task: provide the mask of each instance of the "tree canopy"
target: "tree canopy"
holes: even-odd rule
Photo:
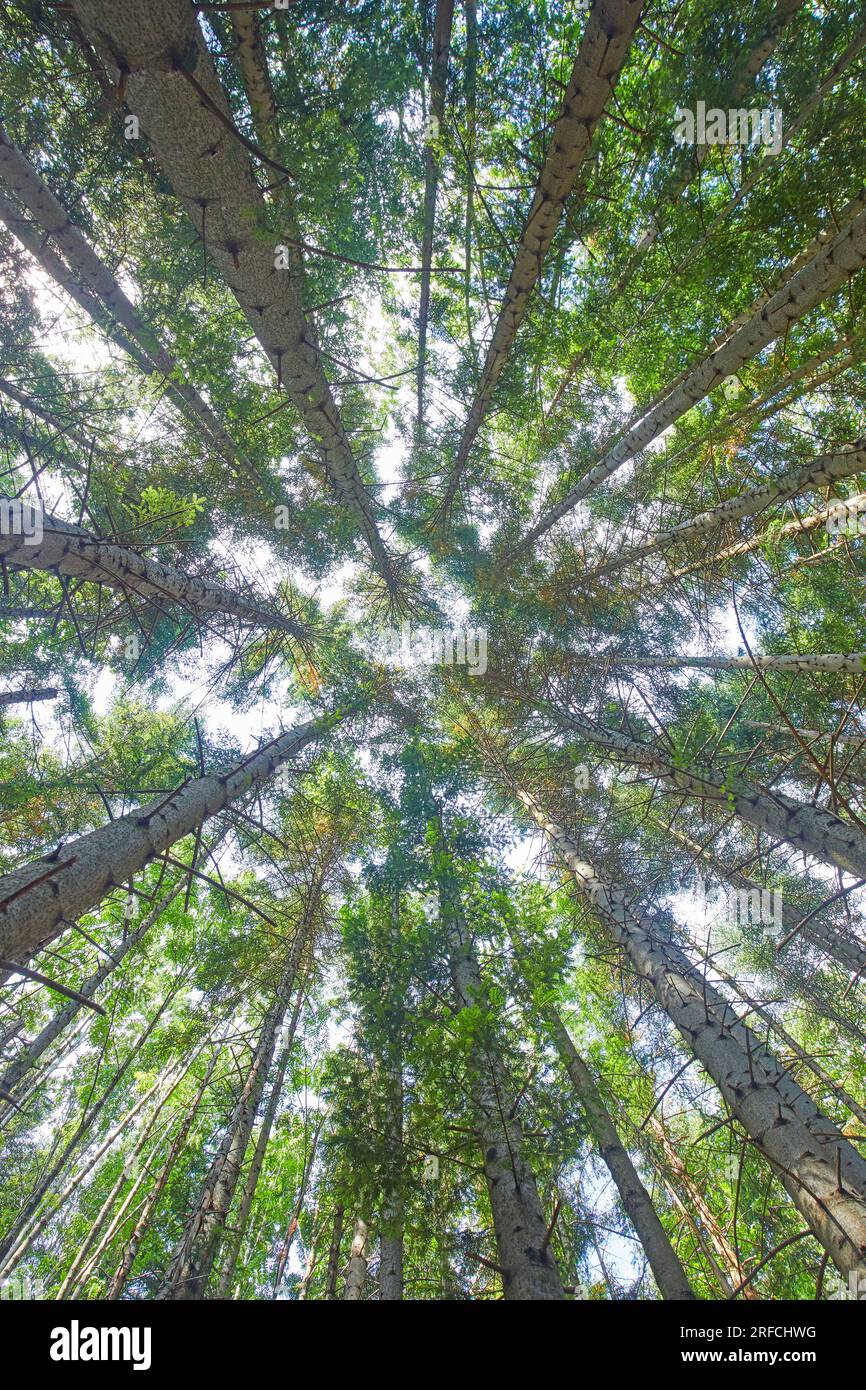
[[[8,0],[0,17],[0,448],[0,1292],[58,1300],[839,1300],[866,1297],[866,372],[866,174],[863,6],[819,0],[300,0],[228,4],[167,0]]]

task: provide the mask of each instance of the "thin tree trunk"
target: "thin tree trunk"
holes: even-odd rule
[[[548,1230],[532,1169],[524,1155],[522,1127],[514,1112],[515,1106],[495,1038],[488,1037],[473,1045],[471,1082],[476,1125],[493,1216],[505,1300],[562,1300],[565,1294],[549,1246]],[[455,992],[460,1009],[483,1006],[485,994],[475,949],[463,916],[459,892],[446,870],[438,880],[440,909]]]
[[[675,656],[587,655],[579,654],[570,658],[577,664],[590,664],[596,668],[624,668],[674,670],[690,668],[718,670],[763,670],[785,672],[849,672],[861,675],[866,671],[866,653],[830,653],[826,654],[757,654],[742,656]]]
[[[638,975],[647,981],[665,1012],[718,1087],[734,1118],[742,1125],[757,1150],[762,1152],[812,1231],[843,1275],[855,1272],[866,1275],[866,1161],[815,1104],[712,985],[697,972],[683,952],[638,907],[631,904],[623,888],[601,876],[529,792],[520,789],[517,797],[571,872],[580,891],[586,895],[612,939],[623,948]]]
[[[114,317],[151,363],[151,371],[159,370],[165,380],[165,389],[186,416],[192,415],[203,429],[208,439],[227,462],[234,464],[240,457],[238,449],[214,413],[194,388],[184,380],[178,365],[153,331],[142,322],[135,308],[105,264],[100,259],[32,165],[12,143],[4,127],[0,123],[0,176],[23,203],[45,233],[52,237],[88,290],[106,305]]]
[[[284,1080],[294,1041],[297,1024],[304,999],[304,991],[302,986],[285,1036],[282,1043],[281,1053],[257,1140],[252,1161],[247,1176],[237,1217],[220,1273],[216,1294],[217,1298],[223,1299],[228,1297],[232,1279],[242,1245],[282,1090]]]
[[[314,881],[288,953],[274,998],[265,1016],[257,1045],[245,1081],[222,1142],[205,1180],[201,1192],[157,1297],[172,1301],[198,1300],[206,1297],[209,1280],[215,1262],[274,1053],[278,1032],[287,1009],[311,938],[314,914],[321,896],[323,875],[319,873]]]
[[[82,527],[41,515],[42,537],[10,534],[0,534],[0,555],[7,564],[17,568],[41,570],[104,585],[157,604],[176,603],[193,615],[205,618],[224,615],[300,638],[310,638],[310,630],[294,620],[283,616],[258,599],[238,594],[227,588],[196,577],[191,577],[175,567],[143,556],[124,546],[91,537]],[[0,508],[11,500],[0,497]]]
[[[760,550],[769,545],[775,548],[783,540],[804,534],[837,519],[840,511],[840,503],[835,501],[809,514],[787,523],[771,533],[763,532],[709,554],[704,555],[701,560],[673,570],[670,575],[658,588],[664,588],[671,582],[697,572],[716,568],[721,562]],[[845,500],[844,507],[849,515],[866,513],[866,493],[861,493]]]
[[[368,1258],[368,1228],[363,1219],[359,1216],[356,1217],[354,1233],[346,1275],[343,1297],[344,1301],[358,1301],[362,1299],[367,1276]]]
[[[866,209],[840,231],[809,263],[793,275],[763,308],[718,348],[708,354],[679,386],[640,419],[561,500],[547,510],[510,552],[510,560],[523,555],[553,526],[596,487],[643,450],[665,430],[727,378],[732,375],[812,309],[838,290],[866,263]]]
[[[130,882],[145,865],[243,795],[264,785],[276,769],[351,713],[345,710],[311,721],[279,736],[225,773],[209,775],[187,783],[169,795],[118,818],[57,850],[53,855],[0,877],[0,957],[10,961],[25,960],[28,953],[47,943],[70,923],[95,906],[116,883]]]
[[[418,323],[417,406],[416,438],[421,442],[424,428],[424,394],[426,367],[426,350],[436,205],[440,168],[439,151],[444,135],[445,99],[454,5],[454,0],[437,0],[434,24],[430,86],[429,129],[425,146],[425,183],[419,315]]]
[[[643,0],[596,0],[587,18],[581,42],[516,253],[504,298],[444,494],[443,513],[449,514],[476,436],[489,408],[498,380],[511,352],[580,167],[590,147],[593,132],[614,91],[643,8]]]
[[[97,296],[79,282],[59,255],[51,250],[46,233],[39,235],[31,222],[20,213],[16,207],[5,198],[0,197],[0,219],[45,272],[98,326],[106,336],[125,352],[148,377],[154,373],[154,364],[144,351],[123,329]]]
[[[307,1188],[311,1176],[325,1113],[320,1112],[313,1134],[309,1152],[306,1158],[294,1210],[280,1251],[272,1296],[275,1298],[284,1273],[295,1235],[298,1230]]]
[[[555,1008],[545,1010],[545,1020],[564,1066],[599,1147],[599,1152],[617,1188],[624,1208],[646,1255],[663,1298],[671,1300],[690,1300],[696,1298],[684,1270],[656,1211],[651,1199],[618,1133],[591,1073],[578,1053],[561,1017]]]
[[[675,526],[657,531],[650,539],[620,554],[582,577],[581,582],[602,577],[677,542],[700,538],[742,518],[754,516],[804,493],[831,486],[838,480],[854,476],[866,469],[866,448],[860,440],[839,450],[819,456],[806,466],[790,469],[757,488],[734,496]]]
[[[693,1227],[702,1241],[706,1240],[712,1247],[714,1257],[721,1263],[716,1268],[727,1297],[743,1282],[744,1274],[741,1264],[723,1229],[705,1198],[700,1186],[694,1179],[678,1153],[663,1124],[657,1116],[653,1116],[649,1123],[650,1130],[661,1145],[666,1162],[673,1177],[682,1189],[698,1221],[692,1220]],[[748,1301],[760,1301],[760,1296],[750,1283],[743,1291],[742,1296]],[[676,1190],[670,1183],[668,1188],[674,1195]],[[681,1203],[682,1208],[688,1212],[688,1207]]]
[[[854,938],[825,924],[818,918],[813,918],[802,930],[802,936],[844,967],[857,973],[866,973],[866,949]],[[671,825],[665,825],[665,832],[681,844],[694,856],[698,856],[713,868],[715,872],[732,885],[750,892],[760,887],[755,881],[723,860],[717,855]],[[783,931],[786,936],[797,927],[800,919],[795,911],[782,899],[782,919]]]
[[[107,1300],[114,1300],[119,1298],[129,1278],[140,1246],[175,1164],[183,1149],[205,1093],[209,1086],[219,1053],[219,1047],[215,1047],[210,1058],[204,1077],[171,1145],[167,1158],[147,1198],[105,1295]]]
[[[161,1077],[141,1096],[119,1122],[111,1129],[84,1166],[75,1173],[52,1208],[46,1209],[17,1244],[18,1239],[28,1226],[55,1181],[92,1129],[95,1122],[129,1068],[139,1056],[142,1048],[180,986],[175,984],[171,989],[135,1044],[131,1048],[126,1059],[114,1074],[97,1102],[87,1111],[57,1160],[40,1180],[0,1243],[0,1279],[16,1265],[51,1219],[62,1207],[72,1193],[152,1096],[162,1083]]]
[[[335,494],[355,520],[391,596],[401,587],[393,562],[378,529],[373,506],[321,360],[315,326],[305,315],[294,275],[278,271],[275,247],[257,229],[268,224],[267,205],[254,177],[246,150],[225,130],[232,114],[193,7],[184,0],[129,0],[121,7],[112,0],[74,0],[73,10],[84,34],[103,60],[115,89],[121,81],[128,110],[138,115],[154,156],[200,235],[207,257],[214,262],[237,300],[314,443]],[[124,54],[126,73],[118,70],[117,55]]]
[[[333,1230],[329,1251],[324,1298],[330,1300],[336,1300],[336,1289],[344,1220],[344,1208],[341,1204],[335,1208]]]

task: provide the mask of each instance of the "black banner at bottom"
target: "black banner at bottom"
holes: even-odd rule
[[[317,1314],[309,1324],[310,1304],[297,1312],[285,1302],[103,1302],[73,1303],[0,1301],[0,1336],[6,1355],[19,1349],[33,1375],[62,1385],[70,1376],[101,1380],[100,1372],[163,1376],[182,1372],[234,1374],[248,1360],[250,1373],[261,1376],[271,1364],[287,1373],[304,1343],[297,1340],[319,1331]],[[665,1372],[677,1366],[701,1375],[709,1368],[759,1367],[774,1377],[805,1366],[824,1375],[858,1365],[866,1323],[866,1301],[834,1302],[700,1302],[692,1303],[573,1301],[556,1329],[616,1371]],[[513,1323],[500,1333],[493,1324],[461,1325],[461,1378],[465,1378],[464,1340],[471,1329],[479,1362],[487,1367],[501,1355],[512,1358],[518,1344],[530,1351],[524,1337],[540,1335],[536,1324],[522,1333]],[[374,1307],[369,1306],[360,1326],[351,1323],[351,1339],[326,1342],[329,1377],[333,1375],[342,1350],[357,1372],[359,1346],[375,1347],[357,1339],[381,1330]]]

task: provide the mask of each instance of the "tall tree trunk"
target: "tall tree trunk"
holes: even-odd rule
[[[474,190],[477,124],[477,76],[479,52],[477,6],[476,0],[464,0],[465,38],[466,49],[465,53],[464,92],[466,132],[467,187],[464,232],[464,294],[467,336],[472,349],[473,362],[475,358],[471,303],[473,234],[474,218]]]
[[[434,24],[430,85],[429,126],[425,146],[425,185],[421,258],[421,278],[418,329],[417,400],[416,438],[422,442],[424,427],[424,394],[426,367],[426,350],[436,205],[440,166],[439,152],[444,136],[445,99],[454,5],[454,0],[437,0]]]
[[[741,1124],[757,1150],[764,1155],[812,1231],[842,1273],[866,1273],[866,1162],[747,1026],[740,1022],[731,1005],[694,967],[682,951],[638,907],[631,904],[623,888],[600,875],[530,793],[520,789],[518,798],[573,876],[579,890],[587,896],[612,939],[623,948],[639,977],[647,981],[665,1012],[718,1087],[733,1116]]]
[[[789,469],[758,488],[739,493],[675,526],[659,530],[646,541],[622,553],[581,577],[581,582],[602,577],[677,542],[700,538],[729,524],[747,517],[752,517],[803,493],[831,486],[838,480],[854,476],[866,469],[866,449],[862,440],[841,449],[817,457],[807,465]]]
[[[513,548],[509,558],[513,560],[525,554],[542,536],[596,487],[643,450],[664,431],[716,387],[788,330],[789,326],[845,285],[852,275],[866,263],[866,209],[840,231],[809,263],[792,276],[765,306],[727,340],[695,366],[686,379],[621,437],[565,496],[548,509]]]
[[[167,603],[176,604],[192,615],[201,618],[223,615],[272,630],[287,633],[300,639],[310,639],[311,631],[303,625],[276,612],[261,600],[235,593],[229,589],[197,577],[191,577],[175,567],[140,555],[127,547],[93,538],[82,527],[44,515],[40,517],[43,533],[41,537],[0,533],[0,557],[10,566],[23,569],[35,569],[99,584],[146,600],[159,607]],[[0,508],[10,500],[0,497]]]
[[[703,1246],[706,1241],[713,1253],[709,1254],[726,1296],[730,1296],[743,1281],[744,1273],[739,1259],[701,1189],[682,1160],[663,1124],[656,1115],[648,1123],[653,1135],[661,1146],[667,1166],[675,1182],[685,1195],[686,1203],[679,1197],[675,1185],[669,1181],[667,1185],[682,1209],[688,1213],[691,1225]],[[748,1283],[742,1293],[743,1298],[749,1301],[758,1301],[761,1295]]]
[[[664,785],[706,803],[722,806],[742,819],[791,846],[859,878],[866,878],[866,838],[858,827],[819,807],[802,803],[780,792],[756,786],[739,777],[698,769],[668,761],[653,748],[616,730],[598,724],[579,711],[567,713],[544,701],[528,701],[532,706],[548,713],[563,727],[573,729],[589,742],[608,750],[624,761],[646,769]]]
[[[675,656],[587,655],[579,654],[570,658],[577,665],[591,665],[596,668],[622,668],[676,670],[690,668],[720,670],[763,670],[785,672],[848,672],[862,675],[866,667],[866,653],[835,653],[807,654],[755,654],[743,656]]]
[[[671,1300],[690,1300],[696,1298],[684,1270],[654,1207],[651,1199],[618,1133],[591,1073],[576,1049],[559,1013],[552,1007],[545,1011],[545,1019],[558,1052],[598,1145],[600,1154],[617,1188],[625,1210],[644,1250],[663,1298]]]
[[[304,998],[303,986],[298,994],[297,1001],[282,1046],[276,1074],[272,1085],[243,1192],[241,1202],[220,1273],[216,1295],[218,1299],[228,1298],[231,1283],[246,1231],[250,1213],[281,1094],[286,1071],[292,1050],[297,1024]]]
[[[192,220],[208,254],[234,295],[312,439],[334,492],[357,525],[392,598],[400,589],[399,578],[376,523],[375,512],[321,359],[315,325],[306,317],[294,275],[277,270],[275,244],[261,231],[268,226],[267,205],[252,172],[247,154],[235,138],[227,138],[225,121],[231,123],[230,108],[193,8],[183,0],[129,0],[121,7],[112,0],[73,0],[73,10],[83,33],[103,60],[115,88],[122,81],[127,108],[139,117],[154,157]],[[119,53],[125,58],[125,74],[116,65]]]
[[[192,416],[202,428],[208,440],[227,462],[234,464],[240,457],[238,449],[214,413],[195,389],[185,381],[178,365],[153,331],[142,322],[134,306],[107,267],[95,253],[79,229],[30,163],[12,143],[4,127],[0,123],[0,176],[25,206],[45,233],[52,237],[85,287],[103,302],[122,328],[164,378],[166,391],[187,417]]]
[[[129,1068],[138,1058],[142,1048],[179,988],[177,983],[169,992],[94,1105],[87,1110],[74,1133],[50,1168],[40,1179],[10,1228],[0,1241],[0,1278],[4,1277],[19,1261],[48,1223],[114,1142],[162,1084],[161,1077],[142,1095],[105,1137],[84,1165],[75,1173],[61,1193],[53,1208],[49,1208],[30,1226],[31,1219],[72,1156],[91,1132],[96,1121]]]
[[[802,928],[802,936],[844,967],[857,973],[866,973],[866,950],[855,938],[824,923],[818,918],[813,918]],[[754,880],[673,826],[667,825],[664,831],[685,847],[693,857],[698,857],[709,865],[722,878],[733,886],[751,892],[760,887]],[[785,937],[797,928],[800,920],[796,911],[782,898],[782,924]]]
[[[768,546],[777,549],[780,542],[789,538],[805,534],[838,519],[840,512],[840,502],[834,501],[804,516],[786,523],[771,533],[762,532],[716,551],[704,554],[701,559],[673,570],[669,578],[658,587],[663,589],[670,583],[693,573],[715,568],[724,561],[761,550]],[[866,513],[866,493],[860,493],[845,500],[844,507],[849,515]]]
[[[389,919],[389,934],[386,948],[398,982],[397,987],[390,989],[386,1004],[390,1035],[383,1048],[380,1070],[385,1090],[388,1161],[381,1199],[379,1295],[381,1301],[398,1301],[403,1299],[404,1219],[404,1180],[403,1112],[404,1106],[403,1063],[405,1015],[405,1002],[398,968],[403,948],[401,934],[401,896],[399,888],[394,887],[391,897]]]
[[[175,1164],[183,1149],[205,1093],[210,1084],[220,1050],[217,1045],[213,1051],[200,1086],[179,1127],[162,1168],[143,1206],[105,1295],[107,1301],[119,1298],[129,1278],[140,1246]]]
[[[310,943],[314,915],[322,892],[322,877],[318,874],[308,897],[287,956],[274,998],[265,1016],[251,1064],[222,1142],[205,1179],[201,1193],[158,1293],[157,1298],[178,1301],[204,1299],[223,1233],[274,1053],[279,1029],[296,986],[297,978]]]
[[[279,736],[225,773],[209,775],[184,784],[169,795],[118,818],[36,862],[0,878],[0,958],[19,962],[97,904],[115,884],[130,882],[144,866],[244,794],[262,787],[277,768],[346,717],[350,711],[345,710],[311,721]]]
[[[344,1220],[344,1208],[341,1204],[335,1208],[332,1236],[329,1251],[324,1297],[327,1300],[335,1300]]]
[[[515,1115],[514,1101],[496,1041],[489,1033],[473,1047],[471,1082],[475,1120],[493,1216],[505,1300],[560,1300],[565,1298],[560,1277],[550,1251],[548,1231],[532,1169],[524,1154],[522,1127]],[[445,868],[438,878],[440,910],[456,998],[461,1009],[484,1005],[485,993],[475,949],[464,918],[459,891],[449,871]]]
[[[491,402],[498,380],[511,352],[580,167],[590,147],[593,132],[614,90],[643,7],[643,0],[596,0],[588,16],[578,51],[517,250],[504,298],[444,495],[442,510],[447,517],[456,497],[469,455]]]
[[[0,693],[0,706],[39,702],[56,698],[60,692],[56,687],[48,687],[44,688],[32,688]]]
[[[362,1299],[367,1276],[368,1258],[368,1228],[362,1217],[357,1216],[346,1274],[343,1301],[358,1301]]]

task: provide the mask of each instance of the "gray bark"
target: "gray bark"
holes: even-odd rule
[[[344,1301],[361,1301],[366,1281],[368,1264],[368,1229],[364,1220],[358,1215],[356,1221],[347,1269],[343,1297]]]
[[[476,1126],[493,1216],[499,1264],[502,1272],[504,1298],[509,1301],[562,1300],[565,1294],[549,1245],[547,1227],[532,1168],[526,1158],[522,1127],[514,1112],[514,1100],[495,1040],[487,1037],[473,1048],[471,1084]],[[465,921],[458,888],[445,875],[438,881],[440,913],[445,933],[455,994],[461,1009],[483,1004],[485,994],[475,949]]]
[[[109,270],[92,249],[80,230],[73,224],[66,210],[51,192],[36,170],[10,140],[4,127],[0,123],[0,176],[23,203],[46,234],[52,238],[89,291],[107,306],[120,325],[165,379],[167,394],[179,404],[185,415],[192,414],[203,428],[208,438],[227,461],[233,463],[240,458],[237,448],[214,413],[193,387],[178,378],[181,374],[177,364],[152,331],[140,319],[136,309]],[[135,360],[141,364],[140,354],[136,353]],[[80,300],[83,308],[88,302]]]
[[[600,1154],[617,1188],[624,1208],[644,1250],[663,1298],[671,1300],[693,1300],[695,1296],[684,1270],[654,1207],[651,1199],[619,1135],[591,1073],[577,1051],[560,1015],[553,1007],[545,1015],[555,1045],[597,1142]]]
[[[275,612],[265,603],[206,580],[189,576],[173,566],[143,556],[127,547],[92,537],[80,526],[40,514],[43,537],[0,533],[0,554],[7,564],[18,568],[42,570],[106,585],[158,604],[176,603],[195,616],[206,617],[221,614],[301,638],[309,637],[309,630],[300,624]],[[0,497],[0,506],[8,506],[12,499]]]
[[[788,327],[846,284],[850,277],[866,263],[866,213],[864,209],[805,266],[792,276],[762,309],[692,370],[688,377],[623,435],[563,498],[548,509],[512,550],[512,558],[521,555],[596,487],[643,450],[665,430],[725,380],[786,331]]]
[[[204,1299],[217,1255],[274,1054],[278,1032],[290,1002],[312,931],[313,916],[321,894],[322,881],[319,876],[310,893],[287,956],[274,998],[265,1016],[249,1070],[222,1142],[204,1182],[200,1196],[157,1295],[162,1300],[183,1301]]]
[[[130,881],[145,865],[245,793],[263,786],[277,768],[344,718],[346,712],[311,721],[278,737],[228,772],[191,781],[171,794],[121,817],[81,837],[44,858],[0,878],[0,958],[19,961],[98,903],[113,886]]]
[[[596,0],[587,17],[582,39],[523,231],[503,301],[444,496],[443,511],[447,514],[457,493],[465,466],[522,322],[581,165],[588,152],[595,127],[613,93],[643,7],[643,0]]]
[[[305,316],[294,276],[275,269],[275,247],[281,240],[268,231],[267,206],[254,177],[246,151],[224,123],[231,120],[229,106],[192,6],[181,0],[129,0],[120,7],[111,0],[74,0],[73,9],[84,33],[104,61],[115,87],[124,67],[126,107],[139,118],[153,152],[278,375],[320,455],[334,493],[355,518],[379,572],[393,594],[399,586],[393,563],[378,529],[373,508],[322,364],[313,324]]]
[[[759,488],[740,493],[675,526],[660,530],[645,542],[626,551],[590,572],[584,579],[600,578],[676,542],[698,538],[743,518],[753,516],[803,493],[830,486],[835,482],[866,470],[866,447],[859,441],[842,449],[822,455],[803,467],[790,469]]]
[[[697,971],[682,951],[636,906],[631,905],[625,889],[600,875],[593,865],[583,859],[563,829],[548,817],[537,800],[524,790],[517,796],[571,872],[580,891],[589,899],[612,940],[624,949],[638,975],[649,984],[661,1006],[716,1084],[731,1113],[766,1158],[810,1228],[844,1276],[853,1271],[866,1276],[866,1161],[831,1121],[826,1118],[749,1027],[740,1022],[730,1003]]]

